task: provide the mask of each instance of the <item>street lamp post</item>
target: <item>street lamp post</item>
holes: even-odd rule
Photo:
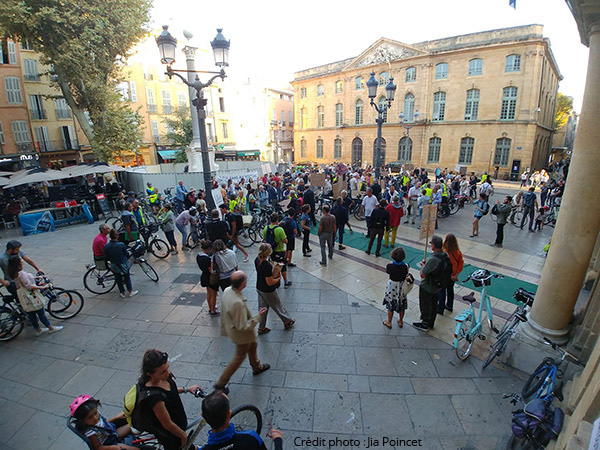
[[[393,82],[393,77],[390,77],[388,84],[385,86],[386,96],[386,102],[379,105],[374,102],[374,100],[377,94],[377,88],[379,84],[378,80],[374,77],[376,72],[372,71],[369,79],[366,84],[368,89],[368,96],[370,99],[370,104],[374,107],[378,114],[376,121],[378,127],[377,130],[377,138],[373,164],[375,167],[375,176],[377,180],[379,180],[380,174],[380,159],[381,145],[382,125],[384,122],[383,113],[389,109],[394,98],[396,86]]]
[[[179,78],[189,87],[190,101],[191,108],[192,118],[193,139],[191,145],[191,149],[201,147],[203,172],[205,191],[205,200],[209,209],[213,209],[215,205],[212,196],[212,177],[205,121],[206,117],[205,107],[207,102],[203,94],[203,89],[211,85],[216,78],[224,79],[226,75],[223,67],[229,66],[229,55],[230,41],[226,40],[221,33],[222,29],[217,29],[217,35],[211,43],[215,60],[215,65],[222,68],[219,72],[196,71],[194,58],[195,48],[188,46],[184,47],[187,63],[187,70],[178,70],[172,69],[172,65],[175,61],[175,55],[177,40],[168,32],[168,26],[163,26],[163,31],[156,39],[160,54],[162,63],[167,65],[166,75],[171,79],[174,75]],[[214,75],[206,83],[202,83],[197,76],[191,74],[205,73]],[[184,77],[176,72],[188,73],[188,80]],[[186,37],[191,38],[191,33],[184,33]],[[195,90],[195,97],[192,95]]]
[[[412,121],[410,122],[404,122],[405,115],[403,111],[399,114],[400,123],[406,130],[406,135],[405,135],[407,139],[406,145],[408,145],[410,137],[409,132],[410,134],[410,130],[414,125],[408,123],[413,123]],[[418,121],[419,114],[418,110],[416,110],[413,115],[414,119],[414,123]]]

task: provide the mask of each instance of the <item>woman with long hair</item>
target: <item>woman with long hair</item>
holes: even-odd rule
[[[206,239],[201,242],[201,252],[197,255],[196,260],[199,267],[202,272],[201,279],[201,286],[205,287],[207,291],[207,301],[209,309],[209,316],[216,316],[220,315],[220,311],[216,308],[217,298],[217,293],[219,288],[219,284],[210,284],[210,274],[213,269],[212,248],[212,243]]]
[[[443,249],[448,255],[452,264],[452,269],[451,282],[447,287],[440,289],[438,301],[438,313],[443,315],[445,309],[451,312],[453,311],[454,291],[454,285],[457,280],[458,282],[458,276],[463,269],[464,265],[463,256],[459,248],[456,236],[453,234],[447,234],[443,244]]]
[[[215,264],[218,272],[220,288],[224,291],[227,287],[231,285],[231,276],[238,268],[238,263],[236,255],[233,251],[227,248],[221,239],[216,239],[213,243],[212,249],[213,259],[213,264]]]

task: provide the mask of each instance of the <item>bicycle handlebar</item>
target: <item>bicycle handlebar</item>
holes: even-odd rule
[[[503,275],[497,274],[489,274],[491,275],[485,278],[481,279],[481,281],[485,281],[490,279],[491,278],[499,278],[503,279],[504,277]],[[461,282],[465,283],[472,279],[471,275],[469,275],[466,279]]]
[[[573,355],[559,346],[559,345],[548,338],[547,337],[543,337],[543,339],[547,345],[550,345],[553,349],[562,353],[563,355],[563,359],[568,356],[574,363],[582,367],[586,366],[582,363]]]

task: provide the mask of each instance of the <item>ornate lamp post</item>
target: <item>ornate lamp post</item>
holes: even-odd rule
[[[374,100],[377,94],[377,90],[379,83],[375,76],[375,72],[372,71],[369,79],[366,84],[368,89],[368,96],[370,99],[370,103],[378,113],[378,116],[376,122],[378,126],[377,131],[377,138],[373,164],[375,168],[375,176],[378,181],[380,174],[380,157],[381,143],[382,125],[384,122],[383,113],[387,111],[390,107],[395,95],[396,86],[393,82],[393,77],[390,77],[388,84],[385,86],[386,96],[386,102],[379,105],[374,102]]]
[[[192,117],[193,140],[190,146],[192,150],[200,147],[202,156],[202,167],[205,190],[205,199],[210,210],[216,206],[212,197],[212,176],[205,122],[206,116],[205,106],[207,102],[203,94],[203,89],[211,85],[216,78],[224,79],[226,75],[223,67],[229,66],[229,55],[230,41],[226,40],[221,33],[223,29],[217,29],[217,35],[211,43],[214,55],[215,65],[222,68],[219,72],[196,71],[194,57],[196,48],[187,46],[182,50],[186,53],[187,70],[178,70],[172,69],[172,65],[175,61],[175,55],[177,40],[168,32],[168,26],[163,26],[163,31],[156,39],[160,54],[162,63],[167,65],[166,75],[170,78],[177,75],[189,88],[191,113]],[[197,75],[199,73],[215,74],[206,83],[202,83]],[[190,39],[192,34],[184,31],[186,38]],[[188,73],[187,79],[177,72]],[[193,165],[192,160],[189,165]]]
[[[408,124],[410,123],[408,122],[404,122],[405,116],[404,112],[402,110],[399,115],[400,122],[402,126],[406,129],[406,135],[407,141],[406,145],[408,145],[408,141],[410,138],[409,134],[410,130],[414,125]],[[409,122],[413,123],[418,121],[419,114],[418,110],[416,110],[413,115],[414,121]]]

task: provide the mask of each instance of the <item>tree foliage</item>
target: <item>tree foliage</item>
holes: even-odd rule
[[[573,98],[565,95],[559,92],[557,100],[555,117],[554,124],[554,130],[558,130],[567,123],[569,117],[573,109]]]
[[[185,151],[185,149],[189,147],[193,139],[192,125],[190,111],[188,107],[180,107],[175,110],[173,115],[167,116],[163,116],[162,120],[165,124],[167,129],[166,138],[173,146],[178,147],[175,162],[187,162],[187,157]]]
[[[1,0],[0,5],[0,28],[4,36],[28,41],[32,49],[41,53],[41,63],[52,65],[54,73],[53,84],[60,89],[92,147],[103,160],[108,160],[126,150],[136,151],[141,139],[138,125],[142,123],[140,116],[121,100],[115,89],[120,76],[120,69],[133,46],[147,35],[152,0]]]

